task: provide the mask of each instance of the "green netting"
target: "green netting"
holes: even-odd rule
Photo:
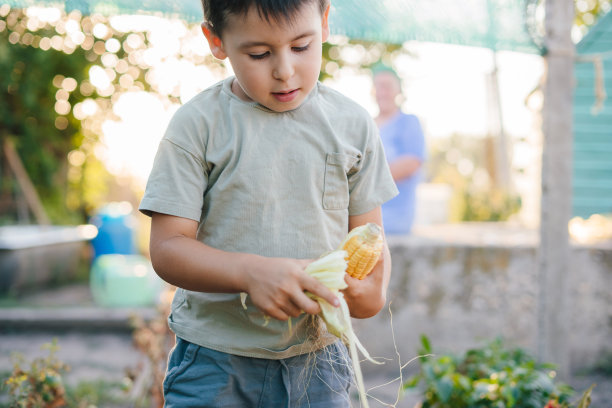
[[[332,0],[332,9],[330,19],[332,33],[343,35],[356,39],[393,43],[401,43],[412,40],[437,42],[484,47],[499,50],[507,50],[531,53],[540,53],[539,47],[534,44],[527,29],[529,0]],[[53,0],[7,0],[3,1],[14,7],[41,6],[53,5],[62,8],[66,11],[79,10],[84,14],[99,13],[106,15],[127,14],[160,14],[182,18],[190,22],[199,22],[202,17],[200,0],[147,0],[143,1],[125,0],[71,0],[64,2]]]
[[[383,42],[400,43],[411,40],[437,42],[484,47],[500,50],[509,50],[534,53],[539,52],[538,47],[532,41],[526,28],[527,14],[527,2],[519,0],[371,0],[350,1],[332,1],[334,7],[331,24],[333,32],[346,35],[357,39],[372,39]]]

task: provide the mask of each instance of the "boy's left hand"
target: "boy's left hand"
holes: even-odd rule
[[[346,275],[345,280],[349,286],[342,291],[344,295],[352,317],[357,318],[366,318],[374,316],[384,307],[386,300],[386,293],[390,278],[391,268],[391,260],[389,250],[385,239],[383,249],[379,259],[370,273],[362,280],[357,279]],[[353,216],[349,216],[349,231],[357,227],[371,222],[382,226],[382,217],[381,208],[377,207],[369,212]]]
[[[342,291],[349,307],[352,317],[359,318],[363,318],[372,317],[380,311],[386,302],[386,292],[387,288],[385,272],[385,261],[389,259],[388,254],[388,250],[385,243],[385,247],[381,256],[371,273],[361,280],[352,277],[347,274],[344,279],[349,286]]]

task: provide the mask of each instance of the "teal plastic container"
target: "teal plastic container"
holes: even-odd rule
[[[96,257],[92,264],[90,275],[90,286],[94,302],[100,306],[111,307],[130,307],[151,306],[158,303],[164,284],[154,271],[150,262],[145,256],[138,255],[107,254]]]

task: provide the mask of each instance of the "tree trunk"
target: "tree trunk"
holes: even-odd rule
[[[50,221],[46,213],[35,188],[31,181],[13,144],[10,139],[5,138],[3,145],[4,153],[7,159],[9,166],[14,174],[22,192],[24,198],[39,224],[44,225],[49,225]],[[17,211],[20,211],[21,206],[19,206]]]

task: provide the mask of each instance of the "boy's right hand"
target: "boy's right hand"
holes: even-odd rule
[[[305,292],[309,292],[324,299],[331,304],[337,307],[339,303],[337,296],[320,282],[316,279],[306,274],[304,270],[311,261],[286,258],[274,258],[256,257],[246,270],[245,289],[254,304],[265,314],[279,320],[287,320],[291,317],[296,317],[305,312],[311,314],[318,314],[321,310],[318,302],[310,298]]]

